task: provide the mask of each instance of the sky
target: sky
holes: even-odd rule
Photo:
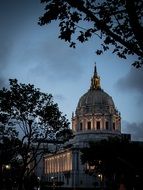
[[[47,26],[39,26],[38,23],[39,18],[44,12],[44,5],[40,4],[40,0],[0,0],[0,87],[8,86],[8,78],[16,78],[20,82],[25,84],[30,83],[43,92],[52,94],[56,103],[58,103],[60,109],[67,117],[71,123],[72,112],[75,112],[78,101],[81,96],[89,90],[90,82],[94,69],[94,63],[96,62],[98,74],[101,76],[101,87],[112,97],[117,108],[121,112],[122,122],[122,132],[131,134],[133,140],[143,140],[143,68],[139,69],[135,69],[130,63],[136,58],[130,57],[125,60],[121,59],[109,52],[101,56],[97,56],[95,53],[96,48],[99,46],[99,42],[93,38],[85,44],[78,44],[75,49],[70,48],[68,44],[58,38],[58,24],[54,22]]]

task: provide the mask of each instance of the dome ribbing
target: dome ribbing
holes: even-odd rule
[[[76,114],[81,115],[81,114],[100,113],[112,113],[115,108],[114,103],[111,96],[110,96],[105,92],[101,89],[90,89],[89,91],[82,96],[79,100],[76,111]]]

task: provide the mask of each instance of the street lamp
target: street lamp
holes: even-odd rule
[[[5,169],[8,170],[12,169],[11,168],[11,166],[12,165],[9,164],[5,165]]]
[[[99,182],[100,180],[100,184],[101,190],[103,187],[103,182],[102,184],[103,180],[103,175],[102,174],[98,174]]]
[[[2,171],[6,170],[10,170],[11,169],[11,165],[9,164],[5,164],[7,165],[2,165]]]
[[[55,177],[53,176],[51,176],[52,186],[53,184],[53,190],[54,190],[56,186],[55,181]]]

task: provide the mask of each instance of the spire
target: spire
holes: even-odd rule
[[[90,89],[94,90],[92,89],[94,89],[98,90],[96,89],[101,89],[100,84],[100,78],[97,73],[96,63],[95,62],[94,70],[94,74],[92,78],[91,79],[91,85]]]
[[[97,72],[96,63],[95,61],[94,72],[94,76],[97,76]]]

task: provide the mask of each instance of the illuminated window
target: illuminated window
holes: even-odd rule
[[[97,130],[100,130],[100,121],[98,121],[97,120],[96,125]]]
[[[106,130],[110,129],[109,128],[109,124],[108,121],[106,121],[105,126]]]
[[[89,120],[87,123],[87,129],[90,130],[91,130],[91,122]]]

